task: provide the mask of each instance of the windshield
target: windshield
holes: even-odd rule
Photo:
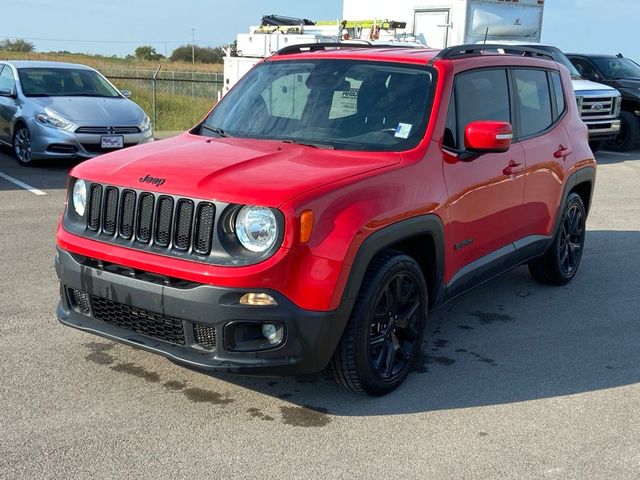
[[[63,68],[20,68],[18,72],[22,90],[25,96],[31,97],[36,96],[81,96],[104,97],[121,97],[118,91],[111,86],[100,74],[91,70]]]
[[[576,77],[580,78],[581,76],[576,68],[561,50],[556,47],[551,46],[537,45],[533,45],[534,48],[545,51],[549,52],[552,56],[554,60],[569,69],[572,77]]]
[[[323,59],[299,61],[268,61],[259,65],[248,73],[235,88],[226,95],[205,121],[199,133],[206,136],[230,136],[279,140],[307,144],[312,146],[347,150],[390,151],[406,150],[418,144],[425,130],[431,103],[432,75],[428,69],[389,63]]]
[[[634,62],[626,58],[594,58],[593,60],[604,75],[608,79],[640,78],[640,67]]]

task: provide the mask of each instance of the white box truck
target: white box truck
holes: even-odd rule
[[[488,43],[498,43],[506,39],[534,42],[540,41],[543,20],[544,0],[393,0],[343,0],[343,19],[372,18],[390,18],[407,23],[407,32],[413,34],[420,42],[433,48],[443,48],[454,45],[478,43],[486,39]]]

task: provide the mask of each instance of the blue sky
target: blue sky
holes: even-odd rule
[[[248,31],[248,26],[258,24],[262,15],[274,13],[320,20],[333,20],[341,17],[342,0],[327,0],[301,2],[290,0],[238,0],[234,1],[192,0],[3,0],[0,39],[20,37],[31,40],[39,51],[64,50],[124,56],[142,44],[151,44],[162,54],[168,53],[181,44],[190,43],[194,27],[196,44],[214,46],[226,44],[234,40],[236,33]],[[546,0],[542,42],[553,44],[568,52],[621,53],[640,61],[640,44],[637,30],[640,17],[640,0]]]

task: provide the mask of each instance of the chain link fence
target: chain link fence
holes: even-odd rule
[[[213,73],[112,68],[108,69],[102,68],[100,72],[121,90],[128,90],[132,93],[131,98],[145,110],[152,120],[155,131],[178,131],[187,130],[200,121],[218,100],[223,88],[223,73]]]

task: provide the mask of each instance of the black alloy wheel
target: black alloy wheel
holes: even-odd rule
[[[372,368],[381,380],[392,381],[403,372],[415,352],[420,324],[420,314],[422,306],[418,282],[410,273],[399,273],[390,279],[379,294],[369,328],[368,350]]]
[[[531,276],[540,283],[551,285],[564,285],[571,281],[578,271],[584,249],[586,234],[586,219],[587,215],[581,197],[576,193],[571,193],[568,197],[559,228],[549,249],[542,255],[530,261],[528,265]]]
[[[562,224],[558,251],[560,267],[564,276],[568,277],[572,276],[579,264],[582,256],[585,237],[585,228],[584,209],[579,207],[581,206],[574,202],[568,209]]]
[[[339,385],[355,393],[381,396],[394,390],[405,380],[421,350],[427,317],[428,305],[428,293],[421,267],[414,258],[400,252],[390,250],[381,253],[372,261],[367,271],[347,325],[328,368]]]

